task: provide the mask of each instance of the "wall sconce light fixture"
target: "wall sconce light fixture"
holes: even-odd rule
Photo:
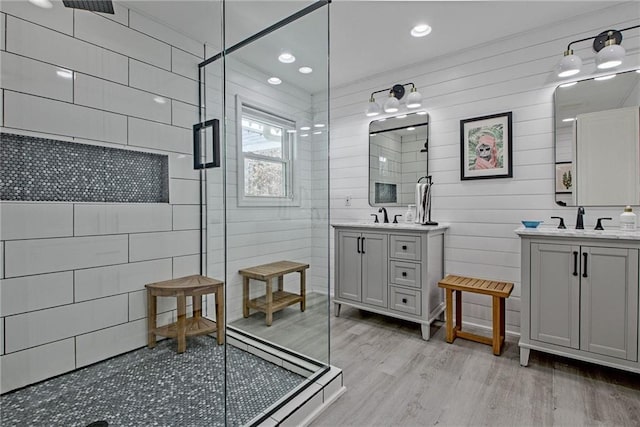
[[[582,65],[582,61],[580,57],[575,55],[571,47],[572,44],[593,39],[593,49],[596,53],[596,66],[598,70],[603,70],[619,66],[622,62],[626,53],[624,48],[621,46],[622,38],[622,32],[636,28],[640,28],[640,24],[619,30],[610,30],[604,31],[595,36],[573,41],[569,43],[563,57],[558,66],[558,77],[568,77],[579,73]]]
[[[371,117],[379,115],[383,109],[385,113],[393,113],[398,111],[400,107],[400,103],[399,100],[402,99],[405,94],[405,86],[411,86],[411,90],[406,100],[406,108],[413,109],[421,107],[422,103],[422,95],[418,92],[414,83],[407,83],[405,84],[396,84],[392,87],[372,92],[365,113],[367,117]],[[389,97],[384,103],[382,109],[375,99],[375,93],[389,92]]]

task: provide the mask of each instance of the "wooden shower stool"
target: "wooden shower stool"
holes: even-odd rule
[[[224,344],[224,282],[200,275],[193,275],[145,285],[147,289],[148,323],[148,348],[154,348],[156,344],[156,335],[178,339],[178,353],[183,353],[186,349],[186,337],[217,332],[217,344]],[[164,326],[156,327],[157,302],[157,296],[177,297],[177,322]],[[216,318],[215,322],[202,317],[202,295],[215,293],[215,308]],[[186,296],[191,296],[193,300],[193,317],[186,318]]]
[[[267,264],[251,267],[245,269],[239,270],[239,274],[243,276],[243,315],[245,318],[249,317],[250,308],[266,313],[266,325],[271,326],[273,318],[273,313],[293,304],[300,303],[300,310],[304,313],[306,306],[306,282],[305,274],[310,265],[289,261],[280,261]],[[293,272],[300,272],[300,293],[298,294],[284,291],[283,287],[284,281],[284,275]],[[249,279],[264,281],[266,285],[266,290],[265,295],[252,299],[249,298],[250,292]],[[278,290],[273,292],[272,285],[272,281],[276,276],[278,279]]]
[[[446,342],[451,343],[458,337],[486,344],[493,346],[493,355],[500,355],[505,337],[505,299],[509,297],[515,284],[508,282],[502,282],[452,275],[448,275],[438,282],[438,286],[446,290]],[[493,337],[490,338],[462,331],[462,291],[488,295],[492,296],[493,302]],[[453,325],[453,291],[456,291],[456,326]]]

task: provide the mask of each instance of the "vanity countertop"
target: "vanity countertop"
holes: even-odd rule
[[[624,240],[636,240],[640,241],[640,230],[630,231],[623,231],[619,229],[595,230],[590,229],[586,230],[564,229],[560,229],[549,227],[530,228],[520,227],[514,231],[519,235],[533,237],[540,236],[551,237],[592,238],[607,239]]]
[[[449,224],[444,223],[440,223],[436,226],[430,226],[413,223],[401,222],[397,223],[384,223],[362,222],[357,222],[336,222],[331,224],[333,227],[338,228],[348,227],[353,228],[365,228],[389,230],[425,231],[445,230],[449,228]]]

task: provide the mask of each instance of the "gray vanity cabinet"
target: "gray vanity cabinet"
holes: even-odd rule
[[[423,339],[429,339],[429,325],[444,309],[442,290],[437,287],[437,281],[443,277],[443,247],[445,226],[430,228],[413,224],[391,225],[368,225],[348,226],[335,224],[335,274],[334,291],[335,315],[339,316],[340,308],[342,304],[373,312],[420,323]]]
[[[364,303],[382,307],[387,307],[387,258],[388,238],[386,234],[340,231],[336,240],[340,255],[338,273],[338,281],[343,285],[338,290],[338,296],[351,301]]]
[[[522,234],[522,300],[521,323],[521,364],[527,366],[530,348],[633,371],[640,372],[638,353],[639,331],[639,243],[630,239],[607,239],[602,237],[590,239],[582,235],[565,237],[559,232],[557,236],[531,236]]]

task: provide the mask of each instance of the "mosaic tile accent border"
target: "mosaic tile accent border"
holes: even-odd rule
[[[0,133],[0,200],[21,201],[111,202],[128,203],[169,203],[169,187],[168,156],[164,155],[27,136],[7,133]]]

